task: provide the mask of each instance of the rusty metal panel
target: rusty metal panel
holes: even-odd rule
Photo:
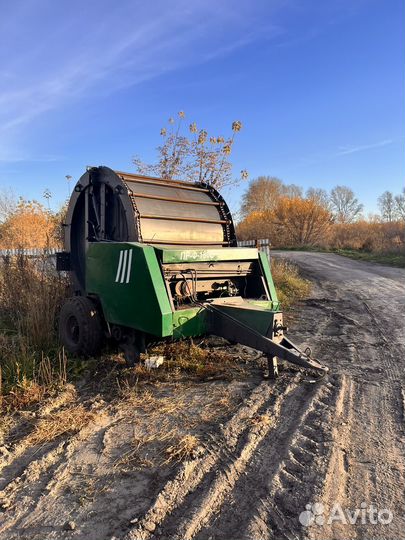
[[[184,183],[170,181],[166,182],[160,179],[138,178],[134,176],[125,175],[124,178],[137,213],[143,242],[158,244],[161,242],[165,245],[189,245],[193,247],[200,245],[227,245],[224,227],[227,223],[220,211],[220,204],[211,197],[209,190]]]

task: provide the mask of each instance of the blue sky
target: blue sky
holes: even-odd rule
[[[253,178],[261,174],[275,175],[287,182],[330,189],[337,184],[350,185],[369,211],[375,211],[378,194],[387,189],[398,193],[404,184],[405,162],[404,38],[405,4],[402,0],[193,0],[141,2],[133,0],[68,0],[0,0],[0,187],[11,186],[17,194],[41,200],[45,188],[51,189],[54,208],[67,197],[66,173],[78,179],[86,165],[102,164],[129,171],[134,153],[149,161],[154,159],[160,128],[168,117],[183,109],[188,119],[216,134],[227,134],[233,120],[240,119],[244,125],[234,149],[233,161],[236,173],[245,167]],[[235,210],[245,186],[225,192]]]

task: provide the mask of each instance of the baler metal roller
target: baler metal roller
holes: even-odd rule
[[[69,203],[65,226],[65,241],[66,251],[70,254],[71,268],[75,278],[76,286],[83,290],[84,284],[85,265],[84,260],[88,242],[95,241],[138,242],[169,247],[223,247],[236,246],[235,230],[229,209],[222,197],[211,185],[195,185],[185,182],[161,179],[118,171],[114,171],[106,167],[93,167],[88,169],[77,182]]]
[[[178,339],[212,333],[263,351],[268,358],[270,368],[276,373],[276,358],[282,358],[299,366],[322,371],[328,370],[284,337],[285,328],[267,257],[254,248],[238,248],[231,214],[223,198],[213,187],[206,184],[194,184],[114,171],[106,167],[91,167],[77,182],[69,203],[65,227],[65,251],[57,256],[58,270],[70,270],[72,277],[73,295],[63,306],[60,317],[60,337],[67,350],[74,354],[90,356],[98,353],[105,338],[114,339],[124,351],[126,360],[131,364],[138,360],[148,341],[165,338]]]

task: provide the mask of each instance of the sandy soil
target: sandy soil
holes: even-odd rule
[[[405,271],[356,261],[329,254],[291,252],[274,254],[294,260],[314,283],[311,297],[293,313],[290,338],[304,346],[311,346],[315,356],[331,367],[330,375],[315,383],[301,370],[284,370],[276,382],[264,381],[255,365],[246,364],[249,375],[228,381],[162,383],[146,389],[129,390],[123,399],[111,399],[97,383],[67,388],[63,393],[34,412],[15,415],[0,451],[0,540],[84,539],[88,540],[183,539],[290,539],[405,538],[405,350]],[[78,433],[61,435],[51,441],[33,445],[32,434],[42,420],[77,405],[86,408],[90,419]],[[199,442],[181,463],[169,459],[185,435]],[[380,514],[388,523],[371,523],[367,512],[372,504],[378,512],[387,509],[394,515]],[[316,502],[317,522],[314,513],[300,514]],[[241,349],[242,362],[252,357],[251,351]],[[336,503],[344,514],[336,513]]]

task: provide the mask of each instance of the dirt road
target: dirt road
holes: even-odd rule
[[[189,384],[167,382],[140,394],[129,393],[126,399],[112,400],[97,384],[72,387],[31,415],[24,414],[16,418],[0,451],[0,540],[33,540],[82,538],[88,540],[185,539],[189,540],[299,538],[324,539],[370,538],[405,539],[405,339],[405,271],[355,261],[330,254],[290,252],[274,254],[294,259],[314,285],[310,298],[292,314],[290,337],[301,345],[312,347],[314,355],[330,366],[330,375],[315,383],[301,370],[285,370],[276,382],[264,382],[253,368],[249,378]],[[59,411],[80,406],[88,410],[89,420],[77,433],[62,435],[52,441],[32,445],[32,434],[40,421]],[[199,442],[190,455],[179,464],[162,460],[165,434],[174,430]]]

